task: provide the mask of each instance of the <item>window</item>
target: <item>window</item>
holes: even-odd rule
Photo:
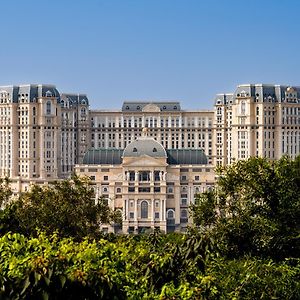
[[[117,188],[116,191],[117,193],[121,193],[121,188]]]
[[[52,93],[49,89],[46,93],[46,97],[52,97]],[[23,94],[22,96],[24,96]]]
[[[157,152],[157,148],[153,148],[153,152]]]
[[[138,190],[140,193],[150,193],[150,187],[139,187]]]
[[[51,114],[51,103],[49,100],[46,104],[46,114],[49,115]]]
[[[185,205],[183,206],[187,205],[187,198],[181,198],[181,205]]]
[[[129,214],[129,218],[132,219],[134,219],[134,212],[130,212]]]
[[[148,218],[148,202],[146,201],[142,201],[141,206],[141,218]]]
[[[108,179],[108,176],[104,176],[103,179],[105,181],[109,180]]]
[[[195,181],[199,181],[200,180],[200,176],[195,176]]]
[[[174,210],[171,209],[167,211],[167,219],[174,219]]]
[[[186,219],[184,218],[188,218],[188,213],[186,209],[182,209],[181,212],[181,218]]]
[[[167,193],[173,193],[173,187],[168,187],[167,189]]]
[[[155,219],[159,219],[159,212],[155,212]]]
[[[137,148],[134,147],[133,150],[133,152],[137,152]]]
[[[155,207],[158,208],[159,206],[159,200],[155,201]]]
[[[81,116],[85,116],[86,114],[86,109],[85,108],[81,108]]]
[[[241,114],[245,114],[246,110],[246,104],[243,100],[241,103]]]

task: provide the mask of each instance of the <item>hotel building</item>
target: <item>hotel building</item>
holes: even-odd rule
[[[217,94],[213,110],[183,110],[179,102],[124,102],[120,110],[90,110],[88,97],[83,94],[60,94],[54,85],[30,85],[0,86],[0,176],[10,176],[14,193],[26,191],[31,184],[47,184],[54,180],[66,178],[75,170],[78,174],[90,176],[98,196],[109,198],[111,207],[122,210],[124,219],[123,231],[139,231],[144,228],[155,227],[168,231],[186,227],[184,208],[181,203],[192,203],[196,191],[200,192],[212,186],[214,181],[213,167],[220,164],[224,165],[253,156],[261,156],[272,160],[277,159],[286,154],[293,158],[300,154],[300,88],[282,85],[252,84],[239,85],[233,94]],[[145,208],[147,204],[148,219],[142,218],[141,206]],[[129,150],[138,142],[137,153]],[[170,223],[171,217],[173,213],[174,226],[169,228]],[[160,150],[156,153],[151,151],[155,148]],[[150,145],[148,149],[141,145]],[[174,155],[178,155],[178,160],[174,159]],[[192,158],[202,156],[200,160]]]

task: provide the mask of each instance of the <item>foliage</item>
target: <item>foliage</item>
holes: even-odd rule
[[[0,208],[1,208],[8,204],[12,193],[10,186],[10,182],[8,177],[4,177],[6,178],[0,178]]]
[[[19,200],[8,205],[0,213],[0,299],[177,299],[300,299],[300,247],[299,243],[300,197],[300,158],[293,160],[286,157],[273,163],[261,158],[253,158],[219,169],[219,177],[216,189],[198,196],[191,210],[196,226],[184,234],[176,233],[165,235],[156,230],[150,234],[138,235],[99,235],[99,227],[101,223],[120,222],[120,214],[109,209],[105,199],[93,200],[93,191],[88,180],[76,177],[44,188],[34,186],[32,190],[23,194]],[[9,189],[5,190],[1,199],[8,199]],[[3,233],[9,230],[19,233]]]
[[[300,299],[300,260],[287,260],[277,264],[271,260],[265,260],[248,257],[238,260],[228,260],[220,257],[216,254],[214,241],[202,234],[192,232],[186,235],[162,235],[157,232],[149,235],[137,236],[115,236],[114,242],[103,239],[90,241],[86,239],[77,243],[73,239],[67,238],[60,239],[56,234],[49,237],[42,233],[35,238],[27,238],[19,234],[6,234],[0,238],[0,299],[7,299]]]
[[[268,254],[278,258],[289,256],[299,256],[300,250],[300,174],[300,156],[294,160],[284,157],[278,161],[270,162],[262,158],[253,158],[243,161],[239,161],[231,165],[219,168],[219,177],[216,188],[213,192],[205,193],[196,199],[196,203],[191,210],[195,224],[210,231],[218,240],[224,244],[228,255],[237,256],[251,253],[257,255]]]
[[[36,235],[37,229],[41,230],[50,235],[55,231],[64,237],[73,237],[79,239],[88,236],[95,236],[99,234],[100,226],[101,223],[119,222],[119,215],[111,210],[103,198],[98,199],[97,204],[93,198],[94,192],[90,185],[89,178],[80,178],[74,175],[71,179],[60,181],[46,187],[35,185],[27,192],[23,193],[17,201],[6,207],[3,212],[2,227],[8,223],[11,225],[9,229],[16,232],[20,232],[29,235]]]

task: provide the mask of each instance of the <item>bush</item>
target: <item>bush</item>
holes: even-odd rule
[[[56,234],[49,237],[42,233],[35,238],[27,238],[22,235],[9,233],[0,238],[0,299],[300,299],[300,261],[296,259],[275,263],[271,260],[256,259],[252,257],[235,260],[227,260],[218,256],[214,249],[214,242],[204,236],[199,235],[178,235],[172,238],[157,233],[139,237],[129,236],[120,236],[111,241],[105,239],[77,242],[69,238],[60,239]]]

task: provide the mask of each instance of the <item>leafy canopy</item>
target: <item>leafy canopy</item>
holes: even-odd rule
[[[259,254],[268,253],[277,256],[299,255],[300,251],[299,239],[300,229],[300,156],[294,160],[283,156],[280,160],[271,162],[263,158],[250,158],[246,160],[237,162],[225,167],[220,167],[217,171],[219,176],[215,190],[197,196],[196,203],[191,209],[192,214],[195,225],[211,231],[222,242],[230,255],[239,255],[245,253]]]

